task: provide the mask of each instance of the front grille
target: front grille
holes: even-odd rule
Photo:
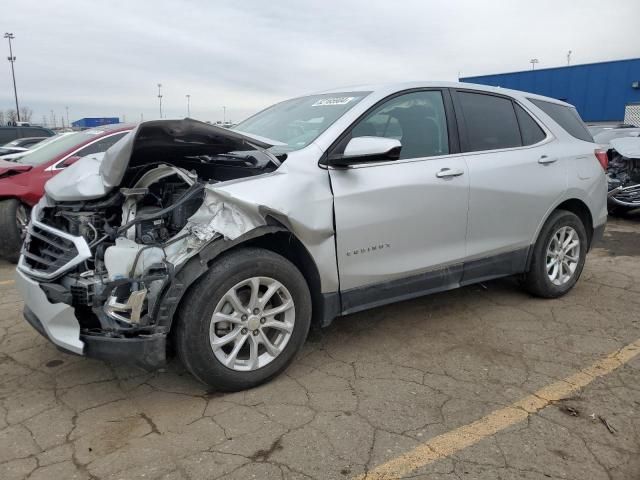
[[[30,235],[25,244],[25,248],[23,252],[26,264],[31,268],[47,274],[51,274],[55,272],[71,261],[78,255],[78,251],[73,242],[60,236],[53,232],[34,225],[30,230]]]
[[[18,268],[30,275],[37,278],[49,280],[59,276],[91,257],[91,252],[84,238],[74,236],[37,221],[32,221],[29,227],[27,237],[24,244]]]

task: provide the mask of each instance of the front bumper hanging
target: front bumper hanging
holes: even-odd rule
[[[81,334],[79,322],[76,317],[74,308],[64,303],[51,303],[36,281],[32,280],[19,270],[17,270],[16,279],[16,286],[25,301],[24,315],[27,322],[52,343],[65,352],[108,361],[132,363],[147,369],[153,369],[163,366],[166,362],[166,333],[157,333],[132,337],[113,337],[101,334]]]

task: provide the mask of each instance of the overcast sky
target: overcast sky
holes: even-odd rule
[[[19,101],[35,110],[33,121],[38,122],[53,109],[58,119],[68,105],[72,121],[85,116],[126,116],[127,121],[158,118],[157,82],[162,84],[165,117],[186,116],[186,94],[191,94],[191,116],[204,120],[222,120],[223,106],[227,106],[227,118],[236,121],[276,101],[310,92],[361,83],[416,80],[456,80],[459,73],[463,76],[530,69],[529,59],[539,58],[538,68],[565,65],[567,50],[573,50],[572,64],[640,57],[640,0],[594,1],[541,0],[511,1],[343,0],[301,1],[183,0],[89,1],[83,0],[49,1],[19,0],[1,9],[0,33],[12,31]],[[11,108],[14,103],[6,40],[1,39],[0,110]]]

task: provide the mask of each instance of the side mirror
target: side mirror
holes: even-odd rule
[[[83,157],[79,156],[73,155],[75,156],[68,157],[61,165],[60,163],[60,167],[65,168],[75,163]]]
[[[331,159],[331,165],[341,167],[345,167],[356,163],[392,161],[399,159],[400,153],[402,146],[399,140],[388,138],[371,136],[353,137],[348,143],[345,148],[344,153]]]

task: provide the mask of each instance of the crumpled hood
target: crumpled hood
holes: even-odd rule
[[[127,169],[131,167],[141,166],[150,163],[169,163],[177,157],[208,155],[218,155],[234,151],[259,148],[265,149],[274,145],[257,138],[231,130],[187,118],[183,120],[157,120],[140,123],[137,127],[107,151],[100,167],[100,174],[106,187],[111,188],[120,185]]]
[[[0,177],[4,177],[6,176],[13,175],[31,170],[34,166],[7,161],[0,158]]]
[[[105,195],[110,190],[105,187],[99,172],[104,153],[97,153],[82,158],[48,181],[45,185],[45,193],[55,201],[72,201],[80,199],[85,200],[97,199]]]
[[[611,140],[610,145],[620,154],[625,157],[629,158],[640,159],[640,137],[624,137]]]

